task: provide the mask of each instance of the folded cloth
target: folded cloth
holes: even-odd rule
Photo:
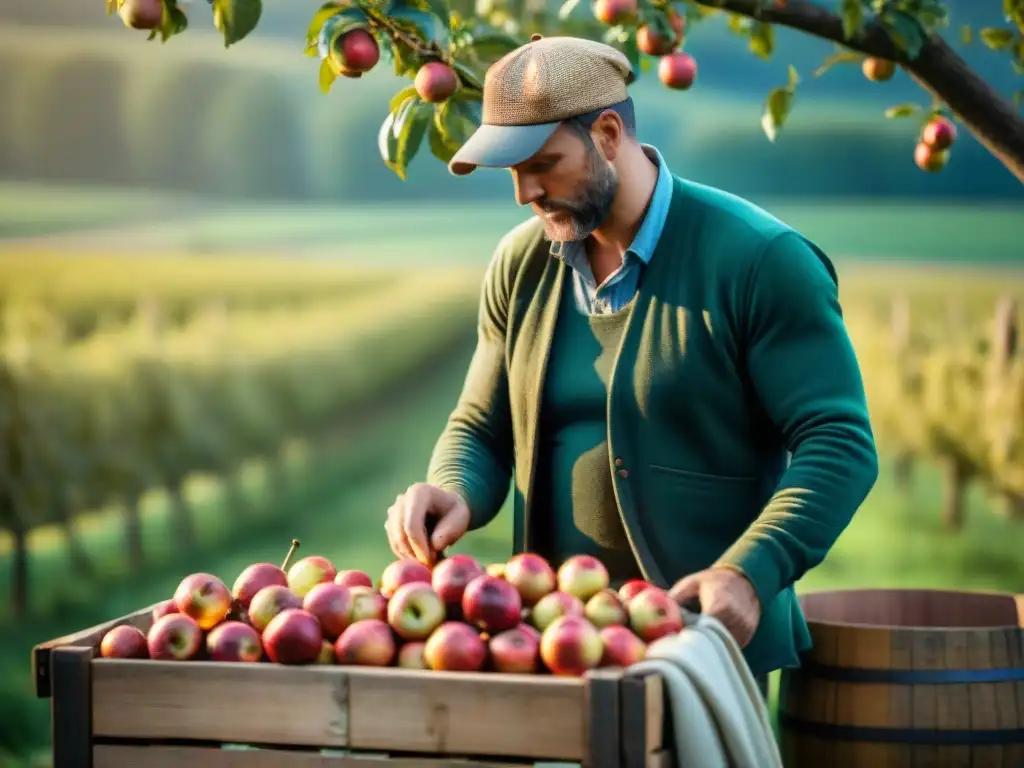
[[[630,667],[628,673],[658,673],[662,677],[673,729],[675,757],[677,768],[782,768],[783,764],[771,725],[765,701],[736,641],[720,622],[712,617],[696,615],[689,619],[687,628],[678,634],[662,638],[649,646],[646,659]]]

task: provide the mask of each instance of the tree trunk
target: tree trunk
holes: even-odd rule
[[[11,586],[12,614],[14,619],[20,619],[27,616],[29,607],[29,567],[28,530],[18,527],[11,531],[13,539],[12,577]]]
[[[964,463],[955,458],[947,458],[939,463],[942,470],[942,525],[948,531],[954,532],[962,530],[965,517],[965,500],[968,476],[967,468]]]
[[[1024,521],[1024,498],[1013,493],[1006,492],[997,494],[992,501],[994,509],[997,515],[1011,520],[1020,521]]]
[[[769,6],[762,0],[697,0],[699,5],[720,9],[765,22],[791,28],[841,45],[851,50],[892,61],[901,65],[915,81],[931,94],[939,98],[960,118],[971,133],[1020,181],[1024,184],[1024,120],[1010,101],[994,91],[941,37],[933,36],[921,48],[917,57],[911,60],[896,46],[883,26],[877,23],[869,23],[852,40],[845,40],[841,18],[826,7],[804,0],[789,0]]]
[[[136,574],[144,568],[145,559],[138,494],[130,494],[124,498],[122,503],[124,518],[124,541],[129,573]]]
[[[893,464],[893,471],[894,483],[898,491],[904,494],[908,494],[912,491],[913,483],[913,474],[915,462],[915,458],[913,453],[909,451],[899,451],[895,457]]]
[[[167,489],[172,523],[174,528],[176,541],[179,546],[187,550],[193,548],[197,543],[198,538],[189,506],[183,492],[183,481],[168,483]]]
[[[71,501],[66,493],[58,492],[55,503],[57,507],[55,519],[62,521],[62,526],[68,555],[72,570],[79,576],[86,578],[91,578],[95,572],[90,558],[76,528],[76,521]]]

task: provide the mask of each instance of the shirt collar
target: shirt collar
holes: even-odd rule
[[[672,192],[672,181],[671,172],[659,150],[651,144],[641,144],[642,149],[647,157],[658,166],[658,178],[647,211],[637,232],[625,255],[625,259],[636,258],[645,264],[649,263],[662,233],[667,216]],[[576,268],[580,263],[588,264],[583,241],[570,241],[566,242],[551,242],[550,255],[563,259],[570,267]]]

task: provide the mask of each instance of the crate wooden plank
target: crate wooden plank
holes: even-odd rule
[[[665,745],[663,741],[665,716],[665,707],[662,677],[656,674],[624,676],[621,685],[621,711],[622,765],[626,768],[647,768]]]
[[[72,646],[53,649],[47,660],[52,669],[52,688],[54,695],[51,711],[51,721],[54,765],[63,768],[90,768],[91,760],[90,681],[91,662],[94,654],[94,648]]]
[[[455,758],[394,757],[384,754],[323,754],[318,751],[303,751],[279,749],[253,750],[225,750],[214,747],[155,745],[111,745],[96,745],[94,752],[94,768],[222,768],[533,768],[534,763],[477,761]]]
[[[346,670],[335,666],[288,666],[255,663],[175,662],[144,660],[96,659],[92,664],[93,733],[98,737],[152,739],[169,739],[327,747],[346,746],[348,727]]]
[[[621,747],[620,740],[620,685],[623,679],[621,671],[616,669],[597,669],[588,673],[585,678],[587,741],[587,754],[582,763],[585,768],[619,768]]]
[[[439,754],[503,756],[538,759],[582,761],[586,757],[587,743],[585,685],[583,679],[527,675],[503,675],[484,673],[451,673],[411,670],[369,670],[346,668],[349,679],[349,746],[353,749]]]
[[[42,643],[34,647],[32,653],[32,664],[37,696],[43,698],[51,697],[50,656],[53,649],[64,646],[97,647],[106,633],[114,627],[123,624],[131,624],[146,632],[152,624],[152,612],[158,603],[125,616],[111,620],[66,636]]]

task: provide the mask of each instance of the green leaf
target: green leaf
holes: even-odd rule
[[[483,84],[483,77],[463,62],[453,61],[452,64],[454,71],[464,79],[469,84],[478,90],[482,90]]]
[[[863,55],[855,52],[843,50],[833,54],[824,61],[813,73],[813,77],[819,77],[825,73],[834,66],[843,63],[858,63],[863,59]]]
[[[120,4],[120,0],[105,0],[106,10],[107,16],[112,15],[118,11]]]
[[[400,107],[408,100],[417,97],[417,92],[414,84],[402,89],[393,96],[390,102],[389,108],[391,112],[397,112]]]
[[[792,65],[788,65],[788,79],[787,90],[792,94],[794,94],[796,89],[800,82],[800,78],[797,69]]]
[[[356,28],[369,29],[368,18],[365,12],[361,8],[355,7],[347,7],[330,15],[323,23],[317,36],[312,44],[315,48],[315,54],[322,58],[328,58],[337,39],[348,32]],[[309,56],[309,48],[306,52]]]
[[[407,106],[403,107],[404,112],[400,127],[396,121],[398,136],[393,169],[404,182],[406,178],[408,167],[418,151],[429,127],[433,121],[433,105],[417,99],[407,101]]]
[[[163,0],[163,15],[161,23],[157,28],[153,29],[147,39],[152,40],[159,36],[165,44],[170,38],[185,31],[188,26],[187,16],[177,7],[176,0]]]
[[[255,29],[261,17],[262,9],[262,0],[213,0],[213,17],[215,28],[223,34],[225,49],[245,38]]]
[[[462,145],[476,129],[479,124],[474,118],[471,107],[464,101],[451,99],[441,105],[435,112],[434,120],[446,143],[456,149]]]
[[[840,11],[844,35],[845,39],[849,40],[855,37],[859,33],[863,26],[864,20],[864,10],[861,0],[842,0]]]
[[[322,59],[319,71],[319,88],[324,94],[328,94],[337,77],[335,70],[329,59]]]
[[[313,16],[308,28],[306,36],[306,46],[305,51],[308,56],[318,56],[317,47],[321,32],[327,20],[342,10],[342,6],[338,3],[333,1],[324,3]]]
[[[761,122],[762,127],[770,142],[774,142],[785,122],[791,109],[794,94],[789,88],[779,87],[771,90],[766,100]]]
[[[388,167],[394,169],[395,160],[397,156],[398,142],[397,137],[393,129],[395,121],[395,113],[389,113],[382,123],[378,133],[378,149],[383,160]]]
[[[879,18],[893,42],[911,60],[916,59],[926,40],[926,34],[918,20],[914,17],[898,11],[892,11],[884,14]]]
[[[912,116],[920,112],[921,108],[919,105],[912,103],[904,103],[887,108],[884,113],[885,117],[889,119],[907,117]]]
[[[434,117],[430,122],[429,129],[429,146],[432,154],[438,159],[446,164],[451,161],[459,147],[450,142],[445,135],[442,128],[438,125],[438,110],[435,110]]]
[[[567,20],[579,4],[580,0],[566,0],[559,9],[558,14],[559,19],[563,21]]]
[[[961,41],[963,45],[970,45],[973,41],[973,28],[969,25],[965,24],[961,26],[960,35]]]
[[[775,38],[774,37],[774,29],[772,25],[758,21],[753,24],[750,30],[749,47],[753,53],[763,59],[769,59],[774,51]]]
[[[984,44],[989,48],[993,50],[1001,50],[1007,48],[1011,43],[1015,36],[1012,30],[1004,28],[987,27],[979,30],[979,36]]]
[[[519,47],[521,43],[512,36],[497,30],[490,30],[472,36],[469,48],[475,56],[485,61],[495,60]]]
[[[434,43],[442,50],[447,50],[450,43],[450,32],[447,21],[441,19],[434,13],[400,2],[394,2],[388,9],[388,18],[398,26],[414,34],[426,43]]]

